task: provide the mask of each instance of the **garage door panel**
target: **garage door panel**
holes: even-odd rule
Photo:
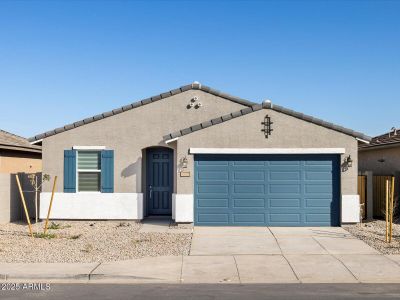
[[[310,208],[330,207],[329,208],[331,207],[331,199],[326,199],[328,198],[323,199],[321,198],[317,198],[315,199],[305,199],[305,207]]]
[[[318,183],[309,184],[311,183],[306,183],[305,186],[305,193],[308,194],[323,194],[332,195],[333,190],[332,189],[332,184],[323,183],[317,184]]]
[[[200,225],[232,225],[243,226],[247,225],[294,226],[322,226],[339,225],[339,191],[340,161],[338,155],[195,155],[195,224]]]
[[[229,199],[227,198],[217,198],[213,197],[211,198],[199,198],[198,201],[198,207],[206,207],[204,208],[211,207],[215,207],[228,208],[229,206]]]
[[[284,180],[285,181],[289,181],[294,180],[292,181],[297,181],[301,180],[301,171],[297,171],[289,170],[286,171],[282,170],[277,170],[275,171],[270,171],[269,174],[269,181],[280,181]]]
[[[264,194],[265,192],[265,188],[264,184],[256,184],[252,183],[254,184],[234,184],[233,187],[233,193],[236,194]]]
[[[198,180],[202,181],[203,180],[228,180],[229,178],[229,173],[226,171],[217,171],[211,170],[209,171],[202,171],[198,172]]]
[[[211,158],[207,159],[204,159],[196,163],[200,166],[228,166],[229,162],[227,161]]]
[[[265,166],[265,161],[261,160],[251,159],[247,160],[233,160],[232,162],[232,166],[235,167],[250,167]]]
[[[233,179],[236,181],[260,181],[264,182],[265,178],[265,172],[263,171],[258,171],[244,170],[242,171],[234,171],[233,174]]]
[[[270,195],[277,194],[281,195],[288,194],[297,194],[301,193],[301,185],[299,184],[283,183],[279,183],[281,184],[270,184],[269,187],[269,193]]]
[[[245,198],[241,199],[239,198],[234,198],[233,201],[233,208],[265,208],[265,202],[266,202],[264,198],[260,198],[256,199],[252,198]]]
[[[289,208],[291,207],[296,208],[300,208],[301,206],[301,199],[297,198],[290,199],[286,198],[271,198],[273,199],[269,199],[269,206],[272,208]]]
[[[209,193],[222,194],[228,194],[229,190],[229,185],[227,184],[199,184],[197,189],[198,193],[211,194]]]
[[[325,170],[323,171],[305,171],[305,180],[309,180],[316,181],[314,180],[321,181],[325,181],[323,180],[330,181],[331,181],[332,176],[332,172],[331,170],[325,171]]]
[[[266,220],[265,219],[265,214],[263,213],[253,213],[249,214],[243,213],[234,213],[233,216],[233,222],[238,224],[242,223],[249,224],[247,223],[252,223],[265,224]]]
[[[229,223],[229,214],[227,213],[199,213],[197,216],[197,222],[206,225],[216,225],[214,224],[228,225]]]
[[[278,167],[295,166],[299,166],[301,165],[301,161],[297,160],[294,160],[286,158],[276,158],[276,159],[269,161],[268,162],[269,165],[273,167]]]
[[[280,223],[282,224],[287,223],[300,223],[301,219],[301,214],[297,213],[273,213],[269,214],[270,218],[269,218],[271,223]]]

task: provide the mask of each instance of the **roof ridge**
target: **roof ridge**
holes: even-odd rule
[[[222,116],[197,124],[191,126],[169,134],[164,136],[163,139],[165,141],[183,136],[202,129],[228,121],[234,118],[240,117],[253,112],[263,109],[270,109],[314,124],[349,135],[360,139],[370,141],[372,138],[360,132],[359,132],[325,121],[321,119],[292,110],[286,108],[282,106],[276,105],[268,101],[261,104],[256,104],[252,106],[231,113],[226,115]]]
[[[234,96],[201,84],[195,81],[193,83],[186,85],[180,87],[145,99],[136,101],[132,103],[112,110],[107,112],[101,113],[91,117],[83,119],[43,133],[34,136],[27,139],[30,142],[34,142],[53,135],[78,127],[124,112],[129,110],[170,97],[174,95],[182,93],[189,90],[200,90],[204,92],[212,94],[226,99],[249,107],[255,104],[254,102]]]

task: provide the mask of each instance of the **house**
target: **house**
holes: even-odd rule
[[[400,132],[395,127],[389,132],[375,137],[374,136],[369,144],[359,144],[359,169],[361,172],[372,171],[374,175],[395,175],[396,172],[400,172]]]
[[[153,215],[169,216],[177,222],[193,222],[197,225],[339,226],[343,222],[359,222],[359,197],[357,193],[357,170],[358,144],[368,142],[371,138],[360,133],[282,107],[268,101],[258,104],[229,95],[198,83],[194,83],[38,135],[30,139],[31,143],[42,144],[43,156],[43,172],[58,177],[51,219],[141,219]],[[42,192],[40,217],[45,218],[51,192],[51,183],[46,183]]]
[[[27,139],[0,129],[0,223],[9,223],[7,222],[18,220],[22,218],[19,194],[16,184],[15,173],[34,173],[41,172],[42,167],[41,156],[41,147],[36,145],[31,145]],[[32,206],[34,194],[29,192],[26,196],[28,206],[28,210],[32,211]],[[21,183],[24,189],[26,183],[28,182],[26,174],[24,176],[20,176]]]
[[[29,141],[24,138],[0,129],[0,173],[11,173],[24,172],[31,173],[40,172],[42,167],[41,158],[41,147],[36,145],[31,145]]]

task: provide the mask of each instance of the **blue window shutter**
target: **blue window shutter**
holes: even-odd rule
[[[64,150],[64,193],[75,193],[76,191],[76,150]]]
[[[113,193],[114,191],[114,151],[112,150],[102,150],[101,153],[101,192],[104,193]]]

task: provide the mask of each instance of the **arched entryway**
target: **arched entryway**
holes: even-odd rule
[[[172,197],[174,182],[173,159],[173,149],[162,147],[152,147],[146,149],[146,197],[147,215],[163,215],[165,216],[172,215]]]

